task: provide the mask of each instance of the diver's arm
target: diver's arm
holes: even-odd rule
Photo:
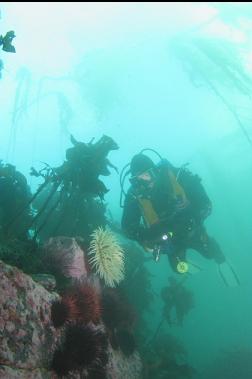
[[[123,231],[128,238],[136,241],[144,247],[151,247],[157,242],[159,242],[163,234],[167,233],[171,230],[168,227],[166,222],[161,222],[152,226],[148,228],[144,227],[145,226],[140,225],[141,213],[137,203],[128,202],[125,206],[123,214],[121,226]]]
[[[125,201],[121,224],[122,230],[127,237],[136,241],[144,247],[152,247],[155,243],[160,242],[163,235],[173,231],[171,219],[162,221],[147,228],[140,224],[141,218],[141,213],[137,199],[135,199],[133,194],[130,189],[126,196]]]

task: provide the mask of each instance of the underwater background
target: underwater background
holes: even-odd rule
[[[109,153],[109,160],[120,172],[135,154],[146,148],[152,148],[177,167],[189,162],[189,170],[198,174],[213,204],[213,212],[206,222],[207,230],[220,244],[227,258],[238,274],[241,284],[234,288],[225,286],[217,271],[216,264],[201,257],[197,252],[189,251],[188,256],[203,269],[186,280],[185,286],[193,292],[195,306],[186,316],[182,326],[162,324],[162,330],[178,338],[187,352],[187,362],[197,370],[196,378],[233,378],[246,379],[251,366],[252,348],[252,257],[252,200],[252,3],[191,2],[187,3],[108,3],[1,2],[0,34],[14,29],[16,36],[13,42],[17,53],[9,54],[1,51],[0,59],[4,62],[0,82],[0,159],[13,165],[25,175],[32,192],[36,191],[40,180],[30,174],[30,167],[41,168],[44,161],[53,167],[61,165],[65,158],[65,151],[72,146],[70,136],[81,142],[97,141],[104,135],[110,136],[120,148]],[[161,320],[163,303],[159,293],[168,283],[168,277],[173,275],[166,257],[162,256],[159,262],[148,261],[144,264],[150,273],[153,298],[149,309],[144,315],[150,333],[145,336],[146,341],[150,340]],[[121,190],[118,172],[112,169],[111,175],[101,178],[109,191],[104,197],[107,213],[118,226],[121,220],[120,195]],[[238,369],[245,373],[231,377],[229,372],[230,364],[223,363],[229,354],[235,354]],[[150,151],[149,156],[157,163],[158,157]],[[218,365],[220,374],[212,374]],[[130,184],[126,179],[125,188]]]

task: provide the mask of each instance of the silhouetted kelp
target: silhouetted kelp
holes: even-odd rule
[[[60,167],[54,168],[46,167],[40,171],[36,171],[33,167],[31,174],[38,177],[43,176],[44,182],[39,188],[33,204],[39,210],[33,221],[36,226],[36,235],[41,235],[42,229],[49,229],[47,233],[51,236],[59,234],[70,236],[78,235],[84,237],[88,237],[95,228],[106,223],[105,214],[105,208],[102,202],[105,194],[109,191],[98,177],[101,175],[110,175],[109,167],[114,167],[107,158],[107,154],[112,150],[118,149],[117,145],[111,137],[104,136],[95,143],[92,142],[88,143],[77,142],[72,136],[71,140],[74,146],[66,150],[66,160]],[[96,199],[99,198],[100,202]]]
[[[16,167],[10,164],[5,164],[0,160],[0,211],[1,217],[0,222],[2,238],[18,238],[26,240],[28,236],[28,231],[29,225],[32,219],[31,210],[30,206],[27,206],[31,198],[31,192],[24,175],[16,169]],[[24,209],[22,213],[22,217],[18,218],[16,217],[20,209]]]
[[[184,286],[182,282],[177,281],[174,277],[170,277],[169,280],[170,284],[161,290],[161,296],[165,304],[163,310],[163,315],[170,326],[174,323],[177,325],[182,326],[184,318],[193,307],[194,309],[194,300],[193,293]],[[173,309],[175,312],[175,318],[176,319],[172,320],[172,313]]]
[[[15,48],[12,44],[12,42],[15,37],[15,32],[11,30],[12,31],[8,31],[4,36],[2,35],[0,35],[0,46],[4,52],[14,53],[16,52]],[[3,63],[3,62],[0,58],[0,79],[2,75],[2,73],[1,72],[4,66]]]
[[[170,45],[171,51],[181,62],[183,68],[188,75],[193,85],[198,88],[204,86],[214,93],[217,97],[232,115],[237,123],[241,131],[249,143],[252,149],[252,141],[236,105],[228,95],[231,91],[236,91],[237,93],[246,97],[250,100],[252,92],[252,77],[250,76],[245,64],[242,60],[242,53],[240,49],[240,45],[228,39],[220,38],[214,38],[206,35],[205,33],[200,34],[201,29],[204,32],[204,24],[197,28],[191,32],[186,33],[182,35],[178,35],[171,39]]]
[[[25,212],[32,206],[38,211],[29,222],[28,227],[33,230],[34,239],[41,236],[45,239],[54,235],[79,236],[88,238],[95,228],[106,225],[105,211],[105,207],[103,202],[104,196],[108,191],[104,184],[99,178],[100,174],[106,176],[110,174],[109,167],[116,169],[107,158],[107,154],[112,150],[118,149],[118,145],[109,137],[104,135],[95,144],[92,140],[90,143],[77,142],[72,136],[71,140],[74,146],[66,150],[66,161],[59,167],[53,168],[48,165],[38,171],[32,167],[31,171],[31,175],[38,177],[42,177],[44,181],[39,187],[35,194],[27,199],[22,206],[17,209],[15,214],[8,224],[8,228],[12,228],[15,223],[22,218]]]

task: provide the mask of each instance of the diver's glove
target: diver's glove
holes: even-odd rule
[[[153,254],[153,259],[157,262],[159,261],[161,254],[165,254],[168,255],[172,253],[174,249],[172,238],[174,233],[170,232],[166,232],[159,236],[159,238],[150,242],[144,242],[142,245],[145,250],[145,251],[150,252]]]

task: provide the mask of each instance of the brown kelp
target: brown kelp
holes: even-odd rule
[[[26,178],[21,172],[17,170],[15,166],[7,163],[6,164],[0,161],[0,204],[1,216],[0,223],[2,238],[13,237],[20,237],[23,239],[27,239],[28,227],[32,218],[31,209],[28,205],[32,196]],[[16,214],[21,208],[25,208],[21,218],[16,219]]]
[[[16,52],[15,48],[12,44],[12,42],[15,37],[15,32],[11,30],[12,31],[8,31],[5,35],[0,35],[0,49],[1,47],[3,51],[11,53],[15,53]],[[0,79],[2,76],[2,71],[4,67],[4,65],[2,59],[0,59]]]
[[[238,44],[230,39],[219,38],[208,35],[203,28],[195,32],[184,34],[180,34],[172,38],[170,44],[170,51],[181,63],[184,70],[193,84],[197,88],[204,87],[209,89],[219,98],[226,108],[232,114],[243,134],[246,138],[252,148],[252,140],[240,113],[238,105],[236,100],[237,96],[243,96],[250,104],[252,92],[252,79],[246,67],[245,62],[248,51],[247,44]]]
[[[43,179],[43,182],[27,204],[17,212],[16,216],[6,227],[11,228],[16,218],[21,217],[26,208],[32,205],[35,213],[30,223],[29,228],[34,230],[34,239],[41,234],[42,230],[47,230],[43,237],[47,238],[60,233],[67,236],[77,236],[88,237],[94,230],[98,226],[105,225],[104,207],[103,203],[104,195],[109,191],[104,184],[99,178],[100,175],[106,176],[110,175],[110,167],[115,168],[106,157],[111,150],[118,150],[118,146],[112,138],[104,135],[96,142],[91,141],[88,143],[78,142],[71,135],[71,140],[74,146],[66,150],[66,159],[60,167],[53,168],[46,164],[41,170],[31,169],[31,175]]]
[[[162,300],[164,301],[163,316],[170,326],[174,324],[182,327],[185,316],[191,311],[194,306],[194,297],[192,292],[184,286],[182,281],[177,281],[174,277],[170,277],[168,286],[162,288],[161,293]],[[174,309],[174,319],[172,319],[172,313]]]

